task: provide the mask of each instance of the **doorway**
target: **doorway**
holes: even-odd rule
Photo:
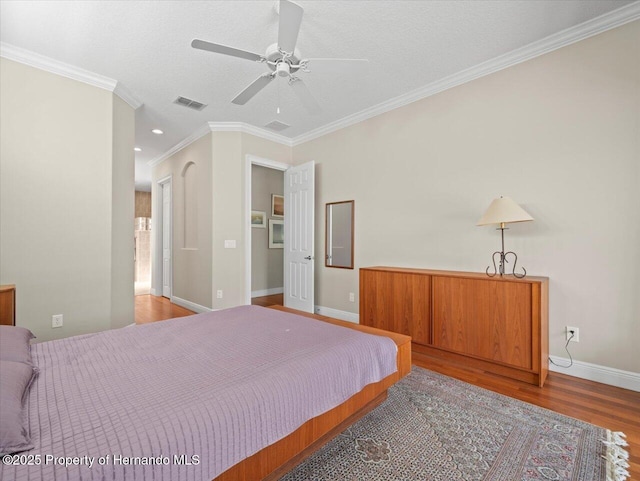
[[[253,222],[260,223],[261,211],[252,216],[252,166],[257,165],[282,171],[284,175],[284,217],[282,225],[284,239],[283,270],[284,291],[283,300],[284,306],[308,312],[314,311],[314,186],[314,175],[315,165],[313,161],[294,166],[247,154],[245,160],[245,304],[252,304],[252,233],[261,228],[252,226]],[[268,211],[264,212],[263,228],[268,229],[269,223],[266,214],[271,212],[271,204]]]
[[[156,234],[154,236],[155,241],[154,266],[160,266],[160,268],[152,271],[153,281],[153,285],[152,294],[162,296],[171,299],[172,295],[172,180],[171,175],[162,179],[157,182],[157,193],[158,197],[157,202],[153,203],[157,208],[155,227]]]
[[[260,166],[272,170],[279,171],[284,179],[284,173],[290,166],[287,164],[247,154],[245,158],[245,224],[247,233],[245,236],[245,304],[249,305],[252,304],[253,295],[255,292],[252,285],[252,277],[253,265],[252,260],[253,232],[263,228],[268,242],[268,220],[267,213],[270,213],[271,207],[269,203],[269,210],[264,210],[265,215],[264,228],[252,227],[252,205],[253,201],[252,190],[252,174],[253,166]],[[259,298],[264,296],[255,296]]]
[[[136,190],[135,195],[134,238],[135,243],[134,248],[134,285],[135,295],[137,296],[150,294],[151,280],[151,192]]]
[[[251,209],[252,213],[251,232],[251,304],[266,306],[273,305],[283,305],[284,279],[284,235],[284,171],[274,168],[252,163],[251,168]]]

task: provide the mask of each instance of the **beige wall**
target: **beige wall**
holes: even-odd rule
[[[355,271],[325,268],[320,255],[316,257],[316,304],[355,313],[359,304],[348,302],[348,292],[358,292],[358,267],[380,265],[483,271],[500,242],[500,234],[491,228],[474,226],[493,198],[507,194],[534,216],[535,222],[512,225],[506,233],[506,248],[518,252],[520,262],[532,275],[550,276],[550,353],[564,357],[564,327],[568,325],[580,327],[580,343],[571,343],[571,351],[578,360],[640,373],[640,327],[640,274],[640,22],[635,22],[294,147],[293,156],[296,162],[317,161],[316,244],[320,253],[324,245],[324,203],[355,198]]]
[[[154,167],[152,193],[154,208],[157,208],[159,191],[157,181],[169,175],[173,177],[173,220],[174,226],[173,295],[207,308],[220,309],[244,304],[246,296],[245,253],[245,186],[245,166],[247,154],[290,164],[291,148],[241,132],[212,132],[194,142]],[[177,247],[183,227],[184,215],[182,191],[176,185],[176,178],[188,162],[195,162],[198,167],[199,190],[198,217],[198,249],[181,249]],[[158,264],[158,248],[161,239],[159,229],[155,229],[153,238],[154,266]],[[161,291],[161,273],[153,272],[152,288],[159,295]],[[224,248],[224,240],[236,240],[236,248]],[[159,219],[154,210],[155,226],[159,225]],[[216,295],[219,289],[224,296],[219,300]]]
[[[162,193],[157,182],[170,175],[172,179],[172,187],[173,287],[172,295],[207,308],[212,308],[212,254],[211,250],[212,236],[212,159],[211,136],[207,135],[199,139],[173,155],[160,164],[154,167],[152,173],[152,197],[160,202]],[[183,174],[185,166],[191,162],[195,165],[197,183],[195,201],[197,205],[197,246],[185,246],[184,204],[185,198],[185,184]],[[160,216],[153,212],[154,223],[152,231],[153,251],[160,255],[162,232],[160,228]],[[161,294],[162,268],[152,270],[153,286],[159,296]],[[156,257],[154,265],[162,266]]]
[[[17,324],[31,329],[40,341],[103,330],[133,322],[133,251],[131,221],[133,213],[133,130],[133,112],[110,92],[2,58],[0,62],[0,245],[0,283],[15,283],[17,287]],[[51,329],[51,316],[55,314],[64,314],[64,327]]]
[[[134,322],[134,295],[134,241],[131,220],[135,212],[134,161],[135,129],[135,112],[130,106],[117,96],[113,95],[112,125],[111,200],[111,328],[123,327]]]
[[[267,221],[266,228],[251,228],[251,235],[252,248],[251,259],[252,280],[251,287],[252,292],[273,289],[282,289],[284,284],[283,273],[283,249],[269,248],[268,235],[268,219],[284,220],[282,217],[275,218],[271,216],[271,194],[283,195],[284,189],[284,172],[253,164],[251,181],[252,191],[252,200],[251,209],[265,212]]]
[[[214,298],[214,308],[224,308],[244,304],[246,297],[245,251],[244,246],[248,228],[245,224],[245,210],[249,207],[245,206],[245,167],[247,154],[285,163],[291,163],[291,149],[286,146],[245,133],[237,132],[213,132],[211,136],[213,149],[213,256],[213,291],[223,290],[223,299]],[[224,249],[224,240],[236,240],[237,249]]]

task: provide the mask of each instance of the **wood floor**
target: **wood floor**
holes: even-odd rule
[[[550,372],[544,387],[540,388],[525,383],[461,366],[454,366],[416,352],[412,353],[414,365],[429,369],[502,394],[615,431],[622,431],[627,435],[631,480],[640,480],[640,393],[590,381],[554,372]],[[136,323],[150,322],[194,314],[193,312],[171,303],[165,298],[150,296],[136,296]],[[278,303],[266,298],[254,298],[263,305],[273,305]]]
[[[252,298],[252,305],[256,305],[260,306],[267,307],[274,305],[283,305],[283,294],[276,294],[274,295]]]
[[[179,317],[189,316],[196,313],[170,302],[168,298],[150,295],[139,295],[135,297],[135,320],[136,324],[142,324]]]

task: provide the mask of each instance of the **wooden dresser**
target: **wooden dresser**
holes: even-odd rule
[[[0,285],[0,325],[15,325],[15,285]]]
[[[412,350],[420,353],[531,383],[542,387],[548,374],[548,278],[528,276],[521,280],[510,276],[489,278],[485,273],[477,273],[384,267],[360,268],[360,323],[366,325],[412,336]]]

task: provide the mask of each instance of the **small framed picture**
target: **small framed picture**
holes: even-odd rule
[[[260,228],[266,228],[266,213],[262,211],[251,211],[251,227]]]
[[[280,218],[284,217],[284,196],[275,194],[272,194],[271,215],[273,217],[280,217]]]
[[[282,220],[269,219],[269,248],[284,248],[284,221]]]

